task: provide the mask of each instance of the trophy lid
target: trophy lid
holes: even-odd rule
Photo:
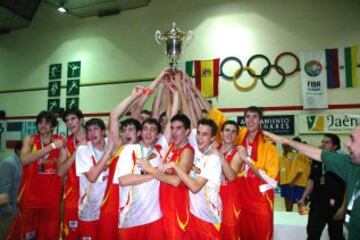
[[[176,28],[176,23],[174,22],[173,21],[172,28],[164,33],[164,36],[167,36],[169,38],[177,38],[181,37],[182,38],[186,36],[186,33],[182,31],[177,27]]]

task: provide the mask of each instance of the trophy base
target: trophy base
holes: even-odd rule
[[[177,70],[178,68],[178,63],[175,61],[171,61],[169,64],[170,68],[173,70]]]

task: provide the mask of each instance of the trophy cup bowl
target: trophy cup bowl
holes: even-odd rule
[[[178,28],[176,27],[176,23],[173,23],[171,29],[162,34],[158,29],[155,33],[155,41],[161,46],[165,49],[165,53],[168,57],[170,60],[170,67],[174,70],[176,69],[178,65],[178,61],[181,57],[184,49],[189,46],[193,39],[193,32],[189,31],[186,33],[182,31]]]

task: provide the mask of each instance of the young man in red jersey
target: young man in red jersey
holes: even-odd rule
[[[237,179],[234,181],[228,181],[225,176],[223,176],[220,190],[220,194],[222,202],[223,208],[223,216],[221,224],[220,232],[223,239],[239,239],[239,226],[240,202],[238,197],[238,193],[241,187],[238,183]],[[222,125],[221,130],[221,135],[223,140],[218,148],[219,152],[223,154],[226,160],[231,167],[235,174],[238,174],[242,165],[242,161],[239,154],[238,150],[238,146],[234,144],[238,133],[239,128],[236,122],[229,120]]]
[[[21,234],[23,239],[58,239],[60,230],[60,212],[62,179],[56,173],[58,164],[66,158],[65,141],[61,136],[52,134],[57,124],[56,118],[51,112],[41,111],[36,119],[36,123],[38,134],[26,137],[23,142],[23,147],[21,151],[21,160],[24,167],[23,182],[20,194],[21,199]]]
[[[213,239],[222,239],[219,230],[222,217],[222,206],[219,192],[220,190],[221,177],[223,161],[221,158],[220,153],[214,148],[214,144],[217,127],[212,120],[203,119],[199,121],[196,133],[195,154],[193,165],[190,173],[185,172],[176,162],[172,161],[165,164],[162,168],[164,170],[174,170],[178,176],[188,188],[190,201],[190,211],[188,223],[184,236],[184,239],[198,240]]]
[[[64,189],[63,197],[64,205],[64,209],[62,229],[62,240],[77,240],[79,237],[78,206],[79,194],[79,179],[76,175],[75,155],[76,149],[78,145],[86,143],[86,135],[85,131],[83,127],[84,121],[83,113],[78,109],[75,108],[66,110],[63,116],[63,121],[65,122],[70,133],[66,140],[67,153],[67,157],[65,161],[61,162],[58,166],[57,172],[58,176],[63,177],[66,173],[66,179]]]
[[[163,174],[159,174],[157,169],[151,167],[148,161],[142,161],[141,165],[143,169],[154,177],[161,181],[160,188],[160,203],[163,214],[163,227],[166,239],[180,240],[184,238],[184,234],[189,221],[190,214],[189,209],[190,207],[188,189],[177,175],[173,169],[169,169]],[[165,164],[169,162],[175,162],[182,170],[188,174],[192,167],[194,155],[194,150],[188,142],[188,136],[190,132],[191,123],[188,117],[182,114],[177,114],[170,120],[171,132],[171,140],[170,145],[162,159],[162,164]]]
[[[263,114],[262,108],[251,106],[246,109],[244,114],[245,122],[245,127],[239,129],[238,135],[235,142],[245,148],[245,156],[240,157],[246,164],[244,169],[240,172],[239,181],[241,188],[239,191],[239,196],[241,204],[241,212],[239,217],[240,235],[240,239],[254,239],[265,240],[273,238],[273,215],[274,189],[277,183],[276,180],[278,173],[278,155],[275,147],[272,142],[266,139],[262,132],[260,124]],[[206,108],[209,113],[208,118],[214,120],[220,127],[227,119],[221,111],[208,105]],[[218,140],[221,140],[221,134]]]

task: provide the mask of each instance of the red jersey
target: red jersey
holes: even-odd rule
[[[101,217],[101,213],[105,213],[114,215],[118,216],[119,212],[119,185],[113,183],[113,179],[117,164],[119,156],[123,148],[123,145],[119,147],[117,151],[111,159],[109,163],[109,173],[106,190],[105,191],[104,198],[102,202],[100,213],[100,219]]]
[[[240,211],[240,202],[238,196],[239,188],[241,188],[242,187],[238,185],[237,179],[231,182],[227,182],[227,181],[223,175],[223,180],[221,184],[220,190],[220,194],[223,206],[223,216],[222,223],[225,224],[229,224],[234,225],[238,222],[237,221]],[[238,152],[235,145],[233,147],[223,154],[225,157],[230,166],[235,154]],[[219,148],[220,150],[221,146],[220,144]]]
[[[164,216],[169,224],[178,226],[183,232],[188,224],[190,214],[189,211],[189,198],[188,189],[182,181],[179,186],[175,187],[167,183],[161,182],[160,187],[160,205]],[[179,158],[182,152],[186,149],[190,149],[193,154],[194,150],[191,145],[188,143],[179,149],[174,149],[175,145],[173,144],[170,145],[168,150],[163,159],[163,164],[167,162],[173,161],[177,163],[181,160]],[[168,172],[170,174],[174,174],[173,168],[172,171]]]
[[[274,193],[273,189],[267,191],[263,193],[259,190],[260,185],[267,183],[261,179],[252,172],[254,171],[248,170],[249,171],[244,170],[241,174],[241,176],[239,179],[239,183],[241,187],[240,195],[240,200],[243,207],[255,213],[262,215],[272,215],[273,206],[274,198]],[[274,158],[274,154],[276,155],[275,158],[277,158],[276,152],[275,147],[264,139],[261,133],[258,133],[254,140],[252,144],[247,143],[245,136],[242,143],[242,145],[248,150],[248,156],[255,162],[254,167],[258,168],[256,166],[262,163],[266,163],[267,159]],[[277,167],[279,163],[275,162],[276,166]],[[269,151],[273,149],[275,151]]]
[[[67,208],[77,208],[78,206],[79,192],[79,179],[77,175],[76,177],[76,166],[75,161],[68,170],[64,188],[64,192],[63,196],[64,202],[64,207]],[[69,157],[74,154],[76,150],[76,146],[80,143],[79,141],[75,140],[73,135],[69,135],[67,138],[67,156]]]
[[[62,178],[58,176],[56,172],[57,168],[57,163],[60,153],[60,149],[54,149],[49,153],[45,155],[41,158],[25,167],[26,168],[26,175],[24,183],[25,186],[22,197],[22,203],[21,205],[25,208],[48,208],[60,206],[61,196]],[[41,140],[40,135],[37,134],[33,136],[34,140],[33,151],[37,151],[51,143],[46,144],[42,144]],[[58,140],[63,137],[56,135],[52,135],[52,141]]]

